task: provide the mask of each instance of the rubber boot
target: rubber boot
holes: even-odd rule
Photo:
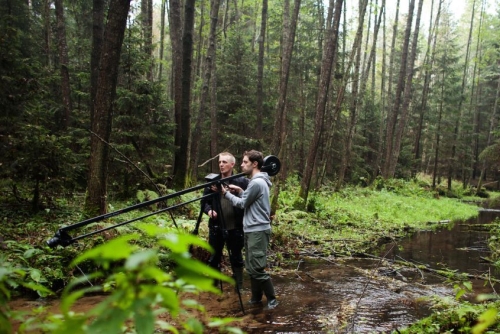
[[[232,269],[233,275],[233,279],[235,280],[236,284],[236,288],[241,291],[243,288],[243,267],[234,267],[233,265]]]
[[[261,283],[253,278],[252,277],[250,281],[251,283],[251,298],[249,302],[249,304],[254,305],[261,304],[262,302],[262,297],[263,293]]]
[[[270,309],[274,309],[279,303],[276,298],[275,294],[274,287],[270,278],[261,283],[262,289],[264,292],[266,296],[268,304],[267,303],[267,308]]]

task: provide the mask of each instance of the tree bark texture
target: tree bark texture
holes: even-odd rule
[[[183,164],[185,169],[185,163],[180,162],[185,158],[185,154],[181,150],[181,144],[185,135],[183,132],[182,103],[182,56],[182,27],[181,4],[180,0],[170,0],[170,33],[172,53],[172,66],[173,70],[172,79],[172,84],[174,107],[175,135],[174,141],[175,149],[173,171],[174,177],[180,173],[179,169],[181,169]],[[175,184],[178,185],[178,180],[174,180]]]
[[[69,63],[68,51],[66,37],[66,32],[63,0],[55,0],[56,17],[59,55],[59,62],[61,78],[61,90],[63,109],[62,127],[64,131],[69,126],[72,108],[71,99],[71,93],[69,71],[68,67]]]
[[[109,148],[108,144],[111,133],[113,106],[114,99],[116,94],[116,88],[121,50],[130,4],[130,0],[111,0],[109,8],[108,15],[103,42],[97,84],[96,97],[94,107],[94,117],[91,126],[91,151],[89,165],[89,175],[85,207],[88,214],[106,214],[107,180],[108,168]]]
[[[366,13],[366,9],[368,4],[368,0],[364,0],[361,4],[358,28],[347,69],[349,72],[353,59],[354,61],[354,70],[351,84],[352,88],[351,104],[349,108],[349,118],[347,122],[347,130],[344,139],[344,144],[342,150],[342,154],[336,189],[340,189],[344,181],[348,166],[350,162],[352,143],[353,138],[358,115],[358,100],[359,80],[361,61],[361,43],[363,36],[364,18]],[[347,83],[346,80],[340,91],[344,92],[346,88]],[[336,107],[340,108],[341,102],[337,102]]]
[[[153,34],[152,30],[153,18],[153,5],[152,0],[141,0],[141,13],[144,43],[144,52],[149,63],[148,69],[146,74],[147,80],[152,81],[153,79],[153,60],[152,56],[153,48],[153,43],[152,38]]]
[[[394,150],[394,135],[399,114],[400,113],[401,101],[405,88],[407,68],[408,64],[408,56],[411,33],[413,18],[413,13],[415,4],[415,0],[410,0],[407,22],[403,43],[402,53],[399,72],[398,81],[393,104],[391,110],[391,112],[388,116],[386,135],[386,143],[385,158],[383,172],[383,178],[391,178],[395,176],[391,172],[391,162],[393,158]]]
[[[314,134],[309,148],[309,152],[299,194],[305,206],[307,202],[311,180],[315,165],[318,148],[321,139],[326,107],[327,98],[329,87],[331,80],[331,74],[336,51],[337,51],[338,35],[338,25],[340,21],[343,0],[336,0],[335,5],[333,28],[328,30],[328,40],[325,46],[325,50],[321,65],[321,69],[320,78],[318,86],[318,95],[316,105],[316,110],[314,126]]]
[[[263,127],[262,120],[264,112],[263,108],[264,94],[263,86],[264,74],[264,61],[265,45],[265,41],[267,22],[268,0],[262,0],[261,21],[260,31],[258,41],[258,61],[257,80],[256,103],[257,122],[256,127],[256,137],[260,140],[263,136]]]
[[[286,110],[286,103],[288,82],[289,78],[290,66],[292,58],[294,44],[298,18],[301,2],[301,0],[295,0],[294,12],[291,20],[285,19],[289,23],[283,26],[283,41],[281,71],[279,87],[279,95],[276,107],[276,113],[274,125],[274,132],[273,141],[271,147],[271,152],[279,156],[279,154],[281,147],[284,143],[287,131],[286,125],[287,123],[286,119],[287,115]],[[285,0],[286,4],[289,0]]]
[[[423,0],[420,0],[418,7],[415,28],[413,35],[411,54],[410,55],[407,67],[407,74],[403,102],[401,110],[401,115],[398,120],[394,142],[394,147],[390,167],[390,175],[394,176],[401,148],[403,136],[408,117],[411,99],[412,99],[413,87],[414,66],[418,47],[418,41],[420,26],[420,21],[422,12]]]
[[[211,77],[216,58],[216,48],[217,40],[216,36],[220,4],[220,0],[211,0],[210,19],[211,17],[207,54],[204,65],[204,75],[200,99],[200,104],[195,127],[193,133],[191,145],[191,161],[192,179],[196,181],[198,173],[197,174],[198,165],[199,147],[202,136],[202,124],[207,118],[207,103],[210,96],[209,93],[209,89],[211,82]],[[215,124],[211,123],[211,127],[217,127],[217,121]]]
[[[415,132],[414,155],[415,162],[414,165],[414,170],[411,174],[415,174],[419,168],[421,157],[421,140],[424,123],[424,119],[427,108],[427,104],[430,88],[430,83],[431,75],[434,63],[435,53],[441,14],[441,7],[442,1],[437,1],[439,2],[434,25],[430,24],[426,55],[424,59],[424,64],[425,68],[424,75],[424,81],[422,89],[422,95],[419,110],[417,128]],[[432,22],[433,18],[433,9],[434,2],[433,0],[431,10],[431,16],[429,22]]]
[[[457,111],[460,116],[456,118],[455,127],[453,136],[451,156],[449,160],[448,167],[448,184],[452,185],[451,184],[451,179],[455,172],[455,167],[454,167],[456,158],[457,144],[460,134],[461,118],[463,117],[463,113],[462,109],[465,92],[466,87],[469,63],[470,53],[470,48],[472,37],[474,24],[475,14],[475,10],[476,0],[474,0],[472,6],[472,10],[470,23],[469,28],[468,39],[466,49],[464,69],[462,77],[461,96],[458,105]]]
[[[380,143],[379,151],[377,153],[377,170],[384,178],[385,176],[384,172],[385,168],[384,159],[387,148],[387,140],[388,136],[387,133],[389,126],[393,127],[395,125],[391,123],[391,114],[393,103],[393,78],[395,70],[395,66],[394,66],[396,54],[395,49],[399,26],[399,18],[400,0],[397,0],[395,17],[392,31],[392,35],[390,51],[388,72],[386,99],[385,109],[386,111],[385,119],[382,120],[381,126],[386,128],[381,128],[379,133],[384,136]]]
[[[191,97],[191,78],[192,68],[193,46],[194,16],[195,11],[194,8],[195,0],[186,0],[184,10],[184,24],[182,42],[182,90],[181,125],[182,135],[180,143],[180,159],[175,161],[178,168],[175,176],[175,184],[185,188],[189,183],[188,176],[190,147],[189,146],[190,132],[191,127],[190,123],[191,113],[190,107]]]
[[[94,112],[94,108],[95,100],[97,89],[97,83],[99,71],[99,64],[102,47],[104,30],[104,14],[105,0],[93,0],[92,25],[93,25],[92,34],[92,45],[90,65],[91,86],[90,93],[90,109],[91,123],[93,122]]]
[[[165,34],[165,25],[166,5],[166,1],[168,0],[162,0],[161,4],[160,25],[159,57],[159,65],[158,76],[158,80],[162,81],[163,73],[163,62],[164,56]]]

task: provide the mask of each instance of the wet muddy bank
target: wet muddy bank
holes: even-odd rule
[[[218,296],[203,294],[193,297],[205,306],[209,317],[242,317],[239,327],[248,333],[315,333],[338,332],[357,333],[388,332],[408,325],[429,314],[429,305],[423,297],[442,296],[452,296],[453,292],[451,288],[438,284],[425,284],[400,281],[384,272],[378,260],[354,258],[323,258],[299,257],[296,262],[292,261],[286,266],[273,274],[273,279],[280,304],[275,310],[267,310],[263,307],[251,307],[246,303],[250,298],[248,277],[245,277],[242,299],[244,306],[244,315],[241,309],[238,296],[230,285],[224,285],[222,294]],[[27,310],[44,305],[50,313],[59,313],[59,300],[16,300],[11,303],[11,308],[19,310]],[[86,312],[103,300],[106,296],[89,296],[81,299],[71,309],[75,312]],[[167,320],[168,315],[159,316]]]
[[[209,317],[237,317],[242,319],[237,325],[248,333],[388,333],[409,325],[430,314],[429,297],[455,297],[455,292],[442,276],[432,271],[418,269],[416,265],[423,265],[433,270],[448,269],[473,274],[490,273],[498,278],[498,273],[492,268],[490,263],[480,260],[487,255],[488,226],[500,213],[493,210],[483,210],[478,217],[467,221],[445,224],[435,231],[420,231],[402,239],[373,250],[374,258],[341,258],[300,255],[288,260],[284,266],[273,268],[273,279],[280,305],[275,310],[266,310],[261,307],[249,307],[245,302],[250,299],[248,276],[245,280],[242,300],[244,304],[244,315],[241,309],[238,297],[233,287],[225,284],[221,295],[202,294],[194,298],[204,305]],[[39,306],[46,306],[51,313],[59,313],[59,300],[15,300],[10,305],[15,310],[29,310]],[[73,310],[77,312],[86,312],[103,300],[104,296],[89,296],[78,301]],[[472,301],[477,293],[490,293],[492,288],[484,284],[484,280],[471,280],[474,286],[474,293],[466,297]],[[413,264],[406,266],[397,265],[398,260]],[[161,315],[160,319],[168,320],[168,315]]]

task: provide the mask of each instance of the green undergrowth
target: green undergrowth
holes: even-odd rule
[[[366,252],[383,242],[404,236],[413,231],[435,229],[444,222],[467,219],[478,215],[478,203],[485,199],[474,196],[473,192],[456,185],[452,198],[444,196],[442,192],[431,188],[425,179],[408,181],[400,180],[378,180],[369,187],[347,187],[339,191],[333,191],[333,187],[325,186],[310,195],[304,211],[296,208],[299,180],[291,177],[282,188],[279,198],[279,208],[272,220],[273,230],[270,259],[284,258],[286,253],[291,254],[313,247],[324,253],[339,256]],[[195,227],[200,208],[198,199],[201,192],[192,193],[147,207],[125,213],[72,230],[68,233],[74,237],[130,221],[126,224],[83,239],[67,247],[49,248],[46,243],[59,228],[87,219],[81,213],[83,196],[57,199],[51,206],[35,214],[15,207],[5,206],[0,209],[2,226],[0,278],[4,279],[2,303],[17,296],[37,295],[44,298],[54,293],[59,296],[74,279],[78,280],[81,272],[102,274],[93,278],[95,285],[106,285],[109,280],[106,275],[110,273],[98,260],[100,256],[78,262],[78,269],[72,265],[75,258],[106,245],[122,236],[139,235],[133,239],[132,246],[140,253],[148,256],[148,265],[167,273],[174,271],[178,263],[171,258],[172,249],[168,247],[157,247],[158,240],[143,233],[140,227],[144,224],[189,234]],[[138,203],[155,198],[156,194],[148,190],[137,191],[137,197],[125,202],[110,202],[108,212],[114,212]],[[200,239],[207,239],[207,220],[204,215],[200,228]],[[163,208],[192,200],[193,202],[170,211],[160,212]],[[154,249],[154,253],[147,253],[147,249]],[[132,275],[131,280],[137,279]]]
[[[294,208],[297,193],[293,186],[286,187],[280,194],[280,208],[273,223],[276,228],[272,231],[275,242],[285,242],[289,239],[296,239],[300,242],[318,244],[326,250],[338,254],[357,252],[363,252],[385,240],[402,237],[412,231],[434,229],[449,221],[464,220],[478,215],[478,209],[477,205],[466,202],[459,198],[449,198],[440,196],[435,192],[417,182],[396,180],[390,183],[376,184],[371,187],[349,187],[336,192],[326,187],[310,195],[309,201],[307,205],[308,211],[302,211]]]

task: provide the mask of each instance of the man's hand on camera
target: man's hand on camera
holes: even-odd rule
[[[235,185],[229,185],[228,188],[225,189],[229,191],[233,194],[238,194],[242,192],[244,190],[240,187]]]

